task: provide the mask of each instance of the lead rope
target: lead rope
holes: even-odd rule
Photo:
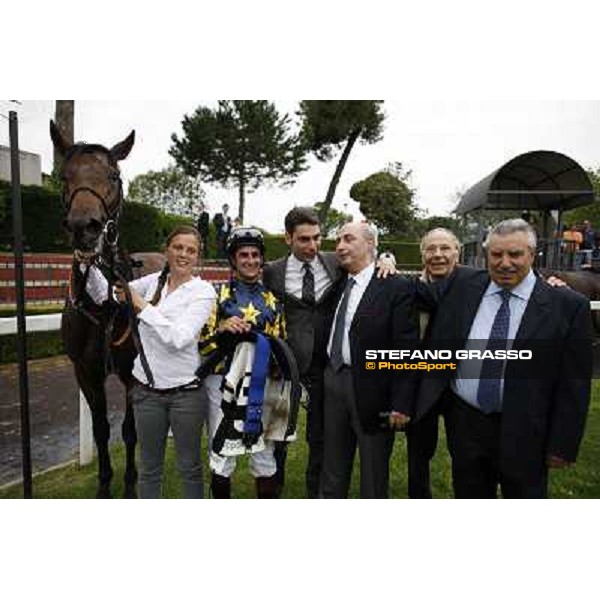
[[[115,273],[115,277],[123,287],[125,293],[127,306],[128,306],[128,316],[131,329],[133,342],[140,359],[141,365],[150,387],[154,387],[155,383],[153,375],[144,350],[139,333],[138,320],[134,313],[131,292],[127,281],[119,273]]]

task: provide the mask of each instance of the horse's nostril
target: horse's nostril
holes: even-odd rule
[[[101,233],[103,229],[103,225],[100,221],[92,218],[86,226],[86,229],[89,233],[94,235],[97,236]]]

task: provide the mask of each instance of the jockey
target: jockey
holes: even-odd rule
[[[202,332],[200,346],[203,357],[199,376],[204,379],[204,388],[208,398],[208,423],[210,447],[211,489],[214,498],[231,498],[230,478],[235,469],[237,455],[249,453],[250,471],[255,478],[257,498],[273,498],[277,496],[276,469],[273,440],[293,439],[295,424],[289,428],[288,411],[284,410],[284,423],[276,434],[275,417],[281,414],[281,384],[274,378],[275,364],[284,371],[297,370],[290,352],[286,351],[282,361],[280,352],[274,351],[286,345],[276,341],[285,337],[285,327],[282,306],[260,280],[265,250],[263,235],[257,228],[243,227],[232,230],[228,240],[227,252],[233,275],[229,282],[217,285],[217,306]]]

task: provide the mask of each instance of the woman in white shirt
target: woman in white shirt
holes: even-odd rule
[[[200,256],[201,243],[197,229],[187,226],[179,226],[168,236],[166,244],[167,264],[163,271],[129,282],[133,307],[139,320],[139,334],[154,383],[150,384],[138,355],[135,361],[133,371],[136,383],[132,392],[132,399],[141,457],[139,486],[140,498],[159,498],[161,494],[162,478],[165,450],[169,427],[173,432],[178,468],[184,484],[185,498],[203,498],[203,488],[201,449],[201,429],[206,412],[195,373],[199,365],[197,346],[198,335],[212,312],[216,297],[213,286],[192,274]],[[116,287],[115,292],[119,301],[123,301],[125,294],[121,287]]]

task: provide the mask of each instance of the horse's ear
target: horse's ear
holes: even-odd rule
[[[118,143],[110,149],[110,154],[113,159],[117,162],[122,160],[126,158],[129,154],[134,144],[135,138],[135,132],[133,129],[132,132],[122,141]]]
[[[50,120],[50,135],[54,146],[60,155],[64,157],[69,147],[69,145],[65,140],[59,129],[56,125],[53,120]]]

